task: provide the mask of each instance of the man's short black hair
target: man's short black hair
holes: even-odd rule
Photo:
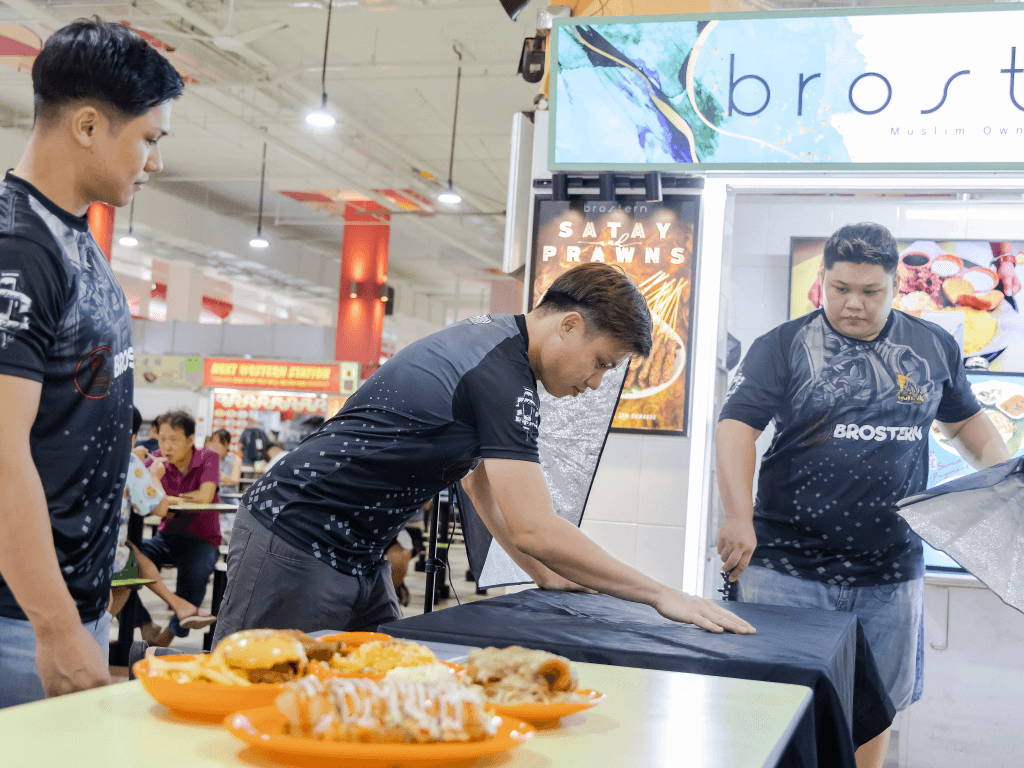
[[[168,412],[157,418],[156,423],[158,427],[167,424],[173,429],[182,430],[186,437],[192,437],[195,433],[196,421],[187,411],[178,410]]]
[[[76,21],[56,31],[49,37],[35,60],[32,69],[36,120],[51,121],[66,105],[79,101],[93,101],[112,119],[135,119],[153,108],[181,96],[184,88],[183,80],[171,63],[139,35],[121,24],[104,22],[95,17]]]
[[[132,431],[132,436],[137,436],[139,432],[142,422],[142,416],[140,412],[134,405],[132,408],[133,412]]]
[[[225,429],[218,429],[211,434],[211,438],[214,438],[224,445],[230,446],[231,440],[231,434]]]
[[[898,246],[894,237],[886,227],[875,223],[865,222],[843,226],[830,237],[824,248],[824,270],[831,270],[837,261],[882,266],[886,274],[895,275],[899,259]]]

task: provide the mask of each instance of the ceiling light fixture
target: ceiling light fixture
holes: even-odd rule
[[[264,199],[265,177],[266,165],[267,145],[265,141],[263,146],[261,172],[260,191],[257,232],[255,237],[250,240],[249,247],[262,249],[268,247],[269,243],[262,235],[262,218]]]
[[[457,121],[461,76],[461,67],[462,55],[457,46],[453,44],[453,49],[459,60],[459,65],[457,71],[457,78],[455,100],[453,119],[453,126],[447,189],[437,196],[438,201],[446,204],[453,205],[461,202],[461,196],[454,190],[453,183],[453,169],[456,134]]]
[[[327,19],[321,81],[322,98],[320,106],[307,113],[305,119],[310,126],[321,129],[331,128],[336,124],[336,118],[327,108],[328,97],[326,91],[326,77],[331,17],[333,2],[328,0],[327,5]]]
[[[133,236],[133,225],[134,195],[130,204],[129,223],[129,229],[127,234],[119,239],[119,244],[128,247],[133,247],[139,244],[138,239]]]

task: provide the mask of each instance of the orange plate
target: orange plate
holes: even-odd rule
[[[355,646],[370,642],[393,640],[392,636],[383,633],[365,632],[341,632],[316,638],[317,639],[324,642],[342,642],[346,645]]]
[[[248,686],[235,686],[205,681],[179,683],[166,678],[149,676],[149,659],[137,661],[132,669],[144,688],[153,698],[179,715],[196,719],[221,719],[226,715],[239,710],[271,705],[285,687],[279,684],[255,684]],[[200,657],[194,655],[175,655],[160,657],[162,661],[172,662],[191,661]]]
[[[558,702],[547,704],[488,704],[488,708],[501,715],[526,721],[540,727],[551,726],[557,723],[560,718],[565,717],[595,706],[605,698],[604,694],[588,689],[577,689],[577,694],[585,698],[583,702]]]
[[[408,767],[445,765],[451,763],[472,761],[477,758],[506,751],[520,745],[532,736],[533,726],[513,720],[503,720],[493,738],[475,742],[420,744],[390,744],[331,742],[284,735],[283,730],[287,719],[274,707],[265,707],[230,714],[223,723],[230,733],[247,744],[270,753],[276,759],[295,764],[312,759],[335,761],[347,767],[372,768],[399,765]]]

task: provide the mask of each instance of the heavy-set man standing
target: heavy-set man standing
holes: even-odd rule
[[[952,337],[937,326],[891,308],[899,287],[897,243],[886,228],[873,223],[842,226],[827,242],[824,253],[822,308],[778,327],[756,340],[737,372],[721,414],[716,440],[718,476],[725,515],[717,544],[724,568],[738,584],[740,601],[850,611],[858,614],[892,702],[900,710],[910,706],[920,672],[916,663],[922,604],[924,566],[921,541],[895,512],[895,503],[924,489],[927,478],[927,440],[933,419],[966,460],[979,469],[1009,459],[1006,446],[977,403],[966,377],[960,349]],[[857,750],[858,767],[882,768],[890,738],[887,730]],[[752,503],[757,437],[773,421],[776,435],[762,461],[756,500]]]

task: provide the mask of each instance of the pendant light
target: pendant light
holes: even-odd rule
[[[134,202],[135,198],[134,194],[130,205],[129,220],[129,229],[126,235],[121,237],[118,244],[128,247],[133,247],[138,245],[139,240],[133,236],[133,220]]]
[[[325,39],[321,86],[322,96],[321,104],[307,113],[305,119],[310,126],[320,129],[327,129],[333,127],[336,122],[335,116],[328,110],[327,103],[328,99],[326,91],[326,76],[331,16],[333,5],[333,0],[327,0],[328,12]]]
[[[461,202],[461,198],[454,189],[453,184],[453,169],[455,146],[459,96],[461,79],[461,68],[462,54],[454,44],[453,49],[458,57],[459,61],[459,65],[457,71],[457,76],[451,147],[447,189],[438,196],[438,201],[446,204],[453,205]]]
[[[249,243],[250,247],[262,249],[268,247],[269,243],[262,235],[262,219],[264,198],[267,145],[265,142],[263,146],[262,158],[259,206],[257,232],[255,237]]]

